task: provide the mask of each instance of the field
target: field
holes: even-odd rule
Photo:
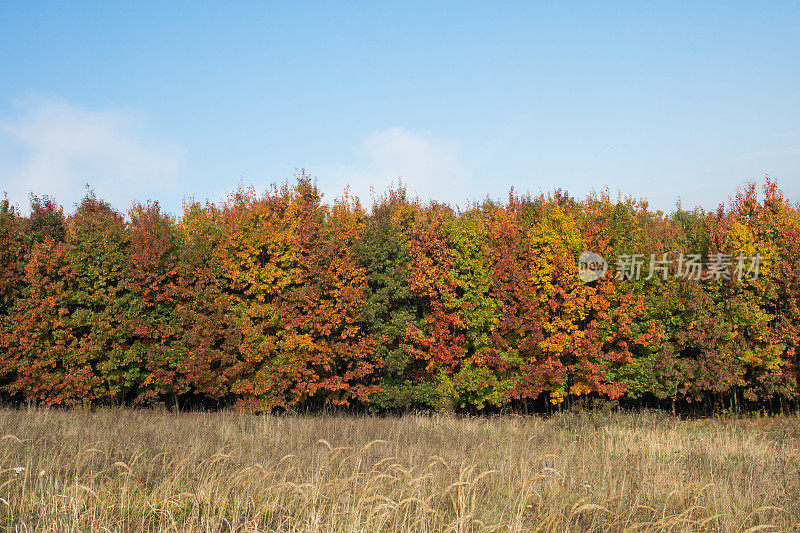
[[[662,413],[568,412],[548,418],[514,416],[460,418],[442,415],[379,417],[334,414],[260,416],[228,412],[196,412],[178,413],[124,409],[74,410],[5,408],[0,413],[0,527],[9,531],[376,531],[800,531],[800,421],[799,417],[680,420]]]

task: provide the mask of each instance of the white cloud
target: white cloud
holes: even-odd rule
[[[401,181],[405,184],[410,195],[418,195],[424,199],[430,198],[457,203],[463,202],[467,197],[464,182],[468,175],[467,169],[461,161],[459,147],[454,143],[417,134],[401,128],[374,131],[361,140],[354,149],[355,161],[349,165],[329,166],[319,166],[314,169],[324,190],[330,195],[339,196],[346,185],[350,185],[351,193],[359,197],[365,205],[369,206],[372,188],[378,195]]]
[[[89,184],[100,197],[112,203],[117,209],[126,210],[133,200],[155,199],[177,192],[185,152],[177,145],[158,143],[153,138],[153,132],[147,131],[144,117],[132,109],[90,110],[57,98],[31,98],[15,103],[15,116],[0,118],[0,194],[4,191],[25,211],[28,193],[51,195],[68,210],[85,195],[85,184]]]

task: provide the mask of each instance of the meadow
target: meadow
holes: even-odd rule
[[[262,415],[231,411],[174,413],[165,410],[20,408],[0,409],[0,528],[9,531],[670,531],[800,531],[800,417],[680,419],[661,412],[613,412],[600,410],[562,413],[547,417],[513,415],[467,417],[439,414],[406,414],[394,417],[334,413]]]

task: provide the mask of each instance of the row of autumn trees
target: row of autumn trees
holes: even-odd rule
[[[222,205],[188,202],[179,220],[160,210],[157,203],[136,204],[124,215],[90,192],[69,216],[49,197],[32,197],[28,217],[4,202],[0,208],[0,399],[61,404],[83,402],[147,404],[158,401],[230,405],[247,410],[349,405],[364,408],[496,409],[506,406],[559,406],[582,397],[620,398],[627,403],[699,405],[737,409],[772,402],[795,405],[799,396],[800,290],[800,208],[784,197],[773,181],[746,187],[717,211],[676,209],[671,215],[651,211],[644,202],[601,194],[579,201],[561,192],[537,196],[510,194],[506,202],[487,200],[464,211],[408,198],[402,188],[388,191],[367,209],[348,195],[326,204],[313,181],[302,173],[294,183],[260,193],[242,187]],[[579,280],[577,257],[585,249],[611,259],[621,254],[722,253],[762,257],[758,279],[615,278],[614,272],[586,285]]]

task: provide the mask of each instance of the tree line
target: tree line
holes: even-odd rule
[[[179,219],[163,211],[156,202],[136,203],[124,214],[89,192],[69,215],[52,198],[32,196],[28,216],[5,200],[0,207],[0,399],[53,404],[192,402],[256,411],[332,406],[379,410],[409,409],[494,410],[506,407],[558,408],[585,397],[616,399],[629,405],[693,406],[740,410],[769,405],[797,406],[800,327],[800,208],[785,197],[773,180],[748,185],[715,210],[652,211],[644,201],[595,193],[580,201],[559,190],[545,196],[510,192],[506,201],[484,200],[464,209],[408,197],[402,186],[389,190],[366,206],[347,193],[327,204],[313,180],[303,173],[293,182],[260,193],[242,186],[220,204],[187,201]],[[682,276],[674,264],[658,275],[633,277],[614,272],[614,257],[678,254],[733,257],[729,270],[713,276]],[[584,284],[579,275],[578,256],[587,249],[607,258],[613,267],[599,279]],[[741,256],[760,258],[757,276],[729,276]]]

